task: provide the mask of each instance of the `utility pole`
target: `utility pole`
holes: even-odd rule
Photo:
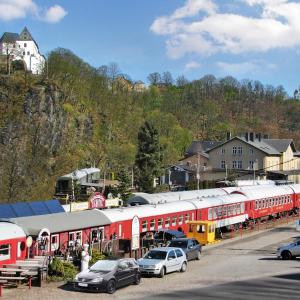
[[[197,188],[199,191],[200,187],[200,154],[198,151],[197,160],[197,176],[196,174],[197,178]]]

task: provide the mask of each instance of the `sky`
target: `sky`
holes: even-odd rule
[[[114,62],[118,64],[121,71],[126,74],[133,80],[141,80],[147,83],[147,76],[153,72],[171,72],[174,78],[183,75],[190,80],[198,79],[209,73],[219,78],[230,75],[239,80],[248,79],[261,81],[264,85],[283,86],[291,96],[300,83],[299,73],[300,67],[300,1],[292,0],[121,0],[0,0],[0,36],[4,32],[21,32],[26,25],[38,44],[41,51],[45,55],[54,49],[60,47],[68,49],[96,68]]]

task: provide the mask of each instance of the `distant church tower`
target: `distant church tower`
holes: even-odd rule
[[[34,74],[40,74],[44,67],[45,63],[45,59],[43,55],[39,51],[38,45],[31,35],[28,29],[27,30],[26,26],[20,34],[15,33],[5,32],[2,36],[0,40],[0,53],[4,55],[9,55],[12,60],[22,60],[25,62],[27,70],[32,72]]]

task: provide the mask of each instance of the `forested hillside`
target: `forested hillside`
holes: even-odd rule
[[[267,133],[273,138],[293,138],[298,146],[300,141],[300,101],[293,99],[288,99],[283,87],[264,86],[259,82],[247,80],[240,82],[231,77],[218,79],[210,74],[189,83],[183,76],[174,81],[171,74],[167,72],[161,75],[155,73],[148,75],[152,85],[144,91],[138,92],[120,84],[119,76],[123,74],[115,63],[95,69],[66,49],[58,49],[49,54],[48,66],[42,76],[35,76],[19,71],[10,76],[0,75],[0,202],[10,202],[48,198],[53,195],[55,180],[58,176],[78,168],[94,165],[107,170],[118,171],[133,167],[137,148],[137,136],[139,128],[147,121],[158,130],[163,151],[162,156],[164,165],[176,162],[184,153],[185,149],[193,139],[223,140],[229,130],[234,135],[249,131]],[[126,82],[130,83],[129,77],[124,75]]]

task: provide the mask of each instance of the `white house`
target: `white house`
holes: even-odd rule
[[[20,34],[15,33],[5,32],[2,36],[0,40],[0,54],[8,56],[9,60],[20,60],[24,61],[26,65],[26,69],[34,74],[40,74],[42,71],[45,64],[45,59],[43,55],[39,52],[39,48],[36,42],[32,37],[28,29],[27,30],[26,26]]]

